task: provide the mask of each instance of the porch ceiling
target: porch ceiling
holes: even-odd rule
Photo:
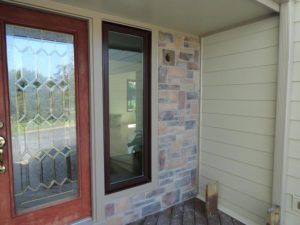
[[[90,9],[140,21],[174,29],[194,34],[200,35],[216,31],[225,28],[266,16],[272,13],[272,10],[260,4],[255,0],[83,0],[53,0],[55,1],[88,9]]]

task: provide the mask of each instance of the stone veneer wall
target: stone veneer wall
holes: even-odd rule
[[[157,188],[153,190],[146,190],[144,193],[115,200],[115,201],[106,203],[105,208],[106,220],[105,224],[114,225],[122,225],[139,219],[145,216],[162,210],[180,202],[195,196],[197,191],[197,184],[196,179],[197,175],[198,147],[199,87],[199,79],[200,75],[199,66],[200,48],[198,38],[163,32],[159,32],[158,55],[158,78],[159,102],[158,134],[159,138],[158,143],[159,148],[152,151],[159,151],[159,170]],[[168,54],[168,61],[164,56]]]

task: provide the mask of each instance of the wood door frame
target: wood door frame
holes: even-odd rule
[[[1,61],[0,70],[2,78],[0,82],[3,91],[0,101],[5,110],[0,111],[0,115],[5,124],[5,128],[0,129],[0,134],[7,138],[7,144],[5,148],[5,162],[8,172],[0,175],[1,183],[5,185],[0,187],[0,192],[9,194],[9,199],[5,198],[6,217],[1,215],[4,224],[25,224],[30,221],[36,224],[53,223],[65,224],[79,219],[91,216],[91,188],[90,165],[90,140],[89,79],[88,24],[86,20],[77,19],[52,13],[37,10],[29,9],[5,3],[0,3],[0,19],[1,45],[0,53]],[[7,64],[6,60],[5,23],[17,25],[65,33],[70,34],[74,36],[74,58],[75,64],[76,112],[76,116],[77,128],[76,126],[77,142],[78,178],[79,194],[77,198],[61,202],[55,202],[51,204],[36,208],[27,212],[16,213],[14,208],[13,187],[12,175],[13,174],[10,133],[9,110],[8,81]],[[9,186],[10,187],[7,191],[4,186]],[[49,213],[50,209],[53,213]],[[4,209],[0,208],[1,212]]]
[[[152,44],[151,39],[152,35],[151,31],[145,30],[139,28],[127,26],[117,23],[102,21],[102,51],[103,77],[102,75],[103,83],[103,117],[104,157],[104,164],[105,166],[104,170],[105,176],[105,195],[109,194],[152,182],[151,181],[151,177],[152,173],[151,168],[151,141],[152,137],[151,132],[151,65],[152,53],[151,55]],[[143,132],[143,175],[129,179],[124,181],[120,181],[114,184],[111,184],[110,179],[110,129],[109,122],[110,124],[109,111],[109,69],[108,63],[109,59],[108,50],[108,34],[110,31],[119,32],[117,33],[132,35],[143,38],[143,55],[144,59],[143,64]]]

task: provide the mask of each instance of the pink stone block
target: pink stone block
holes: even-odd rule
[[[105,209],[105,214],[106,218],[113,216],[115,214],[115,210],[114,205],[113,203],[108,203],[110,204],[106,204]]]
[[[187,69],[190,70],[199,70],[199,64],[197,63],[192,62],[188,62],[187,65]]]
[[[185,107],[185,101],[186,97],[185,92],[181,91],[179,93],[178,99],[179,97],[178,104],[178,109],[184,109]]]
[[[172,191],[174,192],[170,192],[166,194],[162,197],[162,201],[163,203],[166,207],[171,205],[179,201],[180,195],[179,191]]]
[[[199,107],[198,103],[191,103],[190,106],[191,114],[198,114],[198,109]]]
[[[165,167],[166,159],[166,155],[165,151],[161,151],[159,154],[159,160],[160,170],[163,170]]]
[[[115,214],[117,214],[123,212],[124,212],[130,209],[131,206],[129,198],[125,197],[126,198],[122,198],[118,200],[115,204]]]

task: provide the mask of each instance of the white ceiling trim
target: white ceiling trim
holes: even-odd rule
[[[280,8],[279,4],[272,0],[253,0],[271,9],[276,12],[280,12]]]

